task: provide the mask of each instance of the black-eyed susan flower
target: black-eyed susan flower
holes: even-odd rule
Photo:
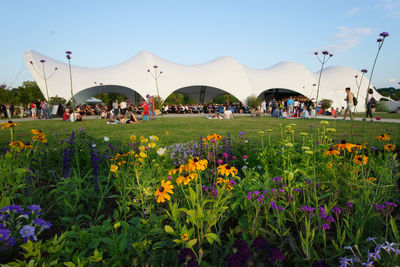
[[[235,181],[227,179],[221,178],[223,177],[219,177],[217,180],[217,184],[219,184],[225,186],[228,191],[231,191],[233,189],[233,185],[237,184],[236,183]]]
[[[376,136],[376,139],[379,141],[390,141],[391,138],[390,135],[386,134],[383,134],[379,136]]]
[[[391,144],[387,144],[384,146],[384,150],[388,152],[393,151],[395,150],[396,146],[394,144],[390,143]]]
[[[199,159],[198,157],[194,157],[196,158],[189,159],[188,164],[186,164],[191,166],[187,169],[191,169],[191,171],[195,171],[198,170],[202,171],[206,169],[207,167],[208,161],[205,159]]]
[[[330,148],[329,149],[329,150],[324,153],[325,156],[329,155],[330,156],[336,156],[340,154],[340,151],[337,150],[332,147]]]
[[[16,148],[20,150],[24,149],[25,147],[24,143],[20,141],[13,141],[9,143],[9,146],[12,148]]]
[[[2,131],[3,130],[7,128],[10,128],[18,126],[16,125],[18,124],[11,122],[13,121],[9,121],[6,123],[1,123],[2,127]]]
[[[364,155],[355,155],[353,158],[353,162],[360,165],[364,165],[367,164],[368,160],[368,157]]]
[[[341,143],[334,145],[333,147],[338,150],[344,150],[342,151],[348,150],[346,151],[351,152],[353,147],[353,144],[349,143],[348,143],[344,140],[342,140]]]
[[[183,165],[179,165],[175,166],[175,168],[170,170],[168,173],[168,175],[172,175],[176,173],[177,173],[181,174],[183,171]]]
[[[174,187],[169,180],[166,183],[164,179],[161,183],[161,185],[156,191],[154,195],[155,195],[155,198],[157,198],[157,203],[164,203],[166,199],[169,200],[170,200],[170,194],[174,194],[172,190]]]
[[[227,164],[223,164],[225,165],[222,165],[217,168],[218,174],[224,175],[227,176],[231,175],[233,176],[237,174],[238,172],[238,170],[234,167]]]
[[[187,241],[189,240],[189,236],[188,233],[185,233],[181,235],[181,239],[186,242]]]
[[[186,185],[192,180],[197,180],[198,176],[198,174],[196,173],[187,173],[183,175],[178,177],[176,180],[176,181],[179,186],[182,182],[185,186]]]
[[[354,145],[353,144],[352,151],[356,152],[365,148],[366,147],[358,143]]]

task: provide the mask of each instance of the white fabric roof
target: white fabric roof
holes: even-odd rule
[[[243,102],[251,94],[259,95],[269,89],[277,88],[288,89],[299,93],[311,98],[316,98],[316,88],[319,72],[313,73],[300,64],[291,62],[282,62],[265,69],[253,69],[245,67],[231,57],[220,57],[203,64],[188,66],[174,63],[159,57],[147,51],[142,51],[135,56],[120,64],[104,68],[88,68],[76,66],[72,66],[72,74],[74,98],[79,103],[83,103],[90,97],[101,92],[114,92],[123,94],[134,101],[140,96],[145,98],[146,94],[157,95],[154,78],[147,72],[147,68],[153,71],[153,66],[157,65],[163,73],[158,81],[160,96],[165,100],[172,92],[180,92],[188,95],[198,102],[202,100],[206,103],[214,97],[226,93],[230,93]],[[24,54],[26,64],[31,74],[36,81],[44,96],[47,96],[44,79],[39,75],[37,71],[42,75],[42,66],[40,60],[45,59],[46,76],[57,66],[57,72],[47,82],[50,97],[57,95],[66,99],[71,99],[69,72],[67,61],[61,62],[32,50]],[[319,99],[327,98],[333,100],[333,107],[345,106],[345,87],[351,87],[353,94],[357,94],[355,75],[362,76],[360,72],[352,68],[341,66],[335,66],[324,69],[322,76],[319,94]],[[359,104],[356,111],[364,111],[363,99],[367,90],[368,80],[364,77],[359,95]],[[375,90],[374,96],[378,101],[382,96]],[[202,97],[200,91],[204,91]]]

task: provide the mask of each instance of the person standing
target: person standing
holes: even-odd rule
[[[266,113],[266,107],[267,109],[266,100],[264,99],[261,104],[261,111],[262,113]]]
[[[42,113],[41,115],[42,109],[41,104],[42,104],[40,99],[37,99],[36,104],[35,102],[37,113],[37,118],[40,119],[41,119],[41,117]]]
[[[149,116],[149,107],[146,101],[144,100],[142,101],[143,117],[144,122],[145,120],[150,119]]]
[[[271,117],[272,115],[273,114],[275,109],[277,109],[277,102],[275,98],[273,98],[271,102]]]
[[[45,119],[50,119],[50,107],[47,101],[45,99],[42,103],[42,110],[44,114]]]
[[[347,105],[344,113],[344,117],[343,120],[346,120],[347,113],[349,112],[350,116],[350,119],[353,120],[353,114],[351,110],[353,109],[354,103],[354,97],[353,93],[349,92],[351,91],[350,87],[347,87],[345,90],[346,94],[346,98],[344,100],[346,101]]]
[[[117,98],[112,104],[113,111],[114,113],[114,117],[117,117],[118,116],[118,112],[119,106]]]
[[[287,102],[289,113],[291,115],[293,114],[294,102],[293,97],[292,99],[292,95],[289,100]]]
[[[375,108],[376,102],[375,98],[373,96],[373,91],[370,87],[368,90],[368,96],[366,108],[366,118],[370,117],[370,121],[373,121],[373,114],[372,109]]]
[[[19,106],[20,113],[20,117],[23,118],[24,114],[24,105],[21,103]]]

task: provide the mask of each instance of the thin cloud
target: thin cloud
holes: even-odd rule
[[[346,13],[347,16],[351,16],[356,14],[360,12],[361,8],[360,7],[356,7],[354,8],[353,8]]]
[[[334,53],[341,53],[346,51],[358,45],[364,36],[371,34],[372,30],[369,28],[361,27],[353,28],[343,27],[339,27],[337,33],[333,35],[333,43],[320,48],[319,50],[327,50]]]
[[[389,78],[388,81],[394,83],[398,80],[395,78]]]

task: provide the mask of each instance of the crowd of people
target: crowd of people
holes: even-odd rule
[[[338,116],[343,114],[345,120],[348,113],[352,121],[355,102],[353,93],[350,92],[350,88],[346,88],[346,93],[345,97],[346,107],[323,109],[319,100],[318,105],[314,99],[310,99],[302,95],[290,96],[279,99],[274,97],[262,101],[259,107],[253,110],[240,103],[210,104],[188,104],[172,105],[164,104],[159,112],[166,114],[205,114],[207,119],[234,119],[234,114],[243,113],[251,113],[252,117],[256,118],[268,115],[268,116],[284,118],[309,118],[315,116],[315,114],[324,115]],[[114,101],[108,105],[93,104],[79,105],[75,107],[73,113],[71,107],[64,108],[62,105],[58,105],[58,111],[54,111],[65,121],[82,121],[85,116],[97,116],[101,119],[106,119],[108,123],[137,123],[141,120],[145,121],[154,118],[154,102],[151,98],[142,101],[141,105],[134,105],[130,100]],[[7,103],[0,106],[0,120],[2,117],[10,119],[15,116],[28,117],[35,119],[52,119],[52,108],[46,100],[37,99],[25,106],[22,104],[16,107]],[[367,115],[372,121],[376,101],[373,97],[373,91],[369,91],[367,110]]]

